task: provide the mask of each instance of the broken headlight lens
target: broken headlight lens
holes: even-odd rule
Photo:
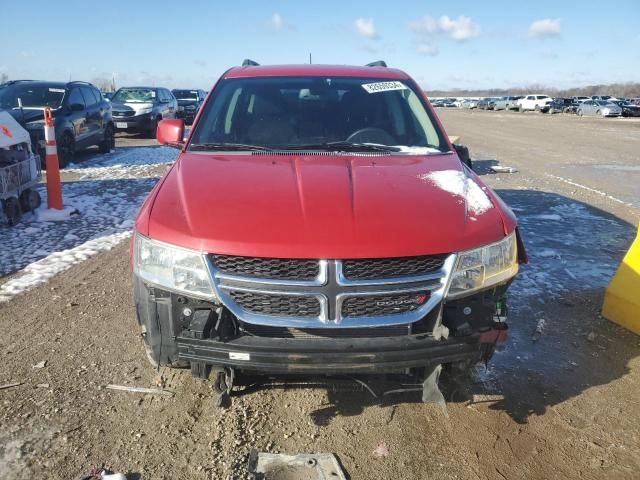
[[[518,270],[516,233],[513,233],[497,243],[460,253],[453,274],[448,293],[448,298],[459,297],[503,282],[515,276]]]
[[[155,241],[135,233],[134,242],[134,271],[142,280],[170,290],[210,298],[215,297],[210,280],[209,273],[203,255],[199,252],[172,246],[164,243]]]

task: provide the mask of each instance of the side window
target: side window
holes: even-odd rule
[[[166,101],[170,102],[173,101],[174,98],[172,93],[168,90],[164,90]]]
[[[94,106],[97,102],[97,101],[90,87],[80,87],[81,91],[85,101],[85,105],[88,107]]]
[[[152,91],[152,101],[155,102],[160,102],[164,101],[164,94],[162,90],[163,89],[160,89]]]
[[[84,107],[85,106],[85,102],[79,88],[74,88],[70,91],[68,100],[67,105],[70,106],[74,104],[79,104],[83,106]]]
[[[93,87],[91,87],[91,90],[99,103],[103,101],[104,100],[100,91],[97,89]]]

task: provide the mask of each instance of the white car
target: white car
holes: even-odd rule
[[[549,104],[553,101],[548,95],[532,94],[519,99],[517,103],[519,111],[534,111],[545,112],[549,110],[550,106]]]

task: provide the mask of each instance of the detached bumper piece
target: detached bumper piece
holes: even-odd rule
[[[277,374],[281,373],[347,374],[400,372],[408,368],[442,364],[466,360],[481,361],[482,351],[479,334],[444,340],[436,340],[424,334],[390,338],[331,339],[310,341],[299,339],[282,339],[245,336],[226,341],[198,337],[187,333],[177,338],[178,356],[182,360],[249,371]]]

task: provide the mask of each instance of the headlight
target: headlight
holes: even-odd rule
[[[134,272],[143,280],[169,290],[191,294],[201,297],[215,298],[210,279],[203,255],[198,252],[154,241],[135,233],[134,242]]]
[[[453,274],[448,293],[448,298],[453,298],[461,296],[501,283],[515,276],[518,270],[516,237],[515,232],[499,242],[476,249],[460,253]]]
[[[136,115],[139,115],[151,113],[153,109],[153,107],[144,107],[146,108],[142,108],[136,111]]]

